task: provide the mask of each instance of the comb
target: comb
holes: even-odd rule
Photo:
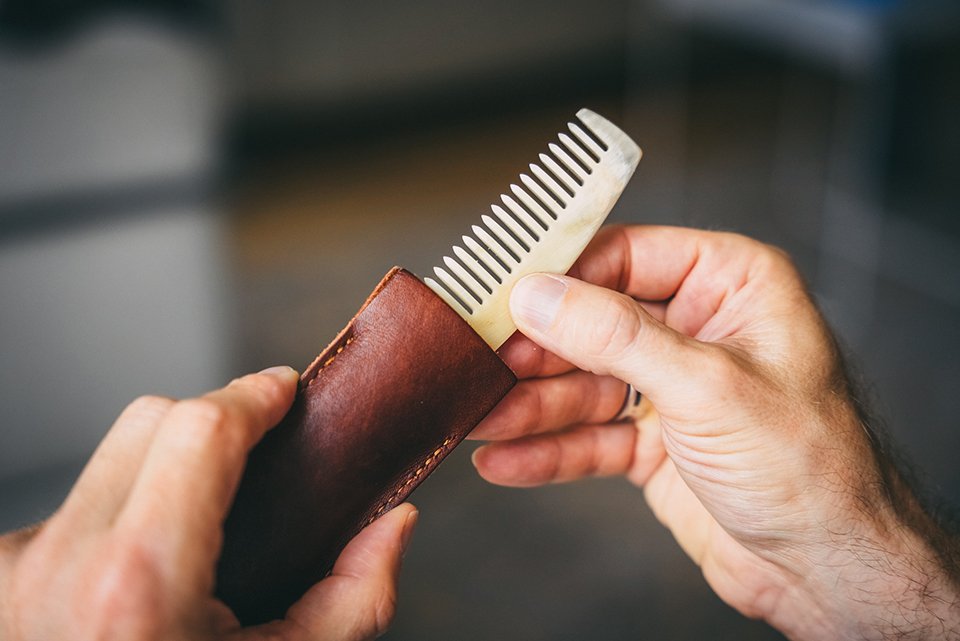
[[[581,109],[567,126],[529,168],[499,199],[462,240],[434,269],[434,276],[422,280],[470,325],[492,349],[497,349],[516,329],[508,309],[510,290],[519,279],[534,272],[566,273],[609,214],[639,163],[642,151],[623,131],[601,116],[587,109]]]

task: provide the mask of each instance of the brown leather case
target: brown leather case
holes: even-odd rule
[[[310,587],[328,573],[344,545],[366,525],[404,500],[515,384],[515,375],[458,314],[409,272],[395,268],[388,273],[350,323],[302,375],[299,394],[286,418],[252,451],[231,512],[226,520],[224,545],[218,568],[216,592],[245,625],[277,619]]]

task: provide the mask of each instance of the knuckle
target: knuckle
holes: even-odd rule
[[[616,358],[632,347],[634,343],[638,340],[641,329],[641,321],[634,306],[624,296],[611,296],[602,303],[596,314],[592,316],[586,332],[587,336],[587,342],[597,356],[604,358]]]
[[[183,401],[177,406],[178,416],[181,420],[198,427],[208,427],[212,429],[219,429],[228,422],[229,412],[223,404],[213,399],[204,397]]]
[[[618,413],[623,406],[626,396],[624,389],[624,384],[620,379],[611,377],[595,379],[596,386],[592,394],[587,395],[580,404],[581,413],[579,417],[582,421],[606,420]]]
[[[87,623],[96,638],[122,638],[135,631],[141,637],[156,625],[159,615],[159,608],[156,602],[159,577],[159,568],[152,554],[143,546],[133,541],[114,541],[106,550],[106,555],[95,574],[88,590],[81,593],[84,609],[88,616]]]
[[[754,241],[759,245],[760,249],[757,258],[757,264],[766,272],[779,276],[798,277],[798,273],[794,263],[787,251],[779,247]]]
[[[767,244],[745,235],[734,233],[725,233],[724,236],[727,243],[738,247],[741,251],[746,252],[753,256],[755,263],[762,267],[779,271],[795,271],[794,263],[788,252],[778,246]]]
[[[144,395],[137,398],[129,404],[125,410],[126,414],[134,418],[144,420],[157,419],[163,416],[175,402],[170,399],[165,397],[152,395]]]
[[[585,464],[584,475],[591,477],[600,475],[603,469],[603,449],[599,441],[601,437],[596,429],[583,428],[582,431],[588,444],[586,449],[587,459]]]
[[[211,445],[217,447],[228,446],[235,437],[236,430],[230,429],[230,411],[224,404],[208,397],[203,397],[180,402],[175,409],[177,421],[177,425],[189,431],[191,439],[197,443]]]
[[[541,390],[535,385],[523,384],[516,387],[516,399],[517,407],[522,408],[517,420],[517,428],[522,435],[528,434],[534,431],[539,422],[543,412],[543,401]]]

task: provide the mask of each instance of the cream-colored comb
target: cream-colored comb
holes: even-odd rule
[[[539,163],[530,164],[530,174],[523,174],[491,208],[492,215],[482,215],[482,224],[473,226],[471,231],[434,270],[436,278],[424,278],[424,282],[468,322],[471,326],[493,349],[497,349],[516,329],[509,312],[508,303],[513,285],[523,276],[537,272],[564,274],[572,265],[606,218],[634,172],[641,156],[641,150],[627,135],[606,119],[587,109],[582,109],[575,114],[580,123],[568,122],[569,133],[560,133],[557,141],[549,144],[547,153],[540,153]]]

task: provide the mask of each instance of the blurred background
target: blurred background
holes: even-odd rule
[[[960,393],[960,5],[951,0],[595,0],[591,2],[273,0],[0,0],[0,527],[7,530],[42,518],[55,508],[118,411],[141,392],[191,396],[239,374],[282,362],[303,368],[349,319],[385,271],[396,263],[423,275],[582,105],[618,122],[646,151],[640,168],[611,217],[618,222],[667,223],[739,231],[789,250],[862,374],[895,440],[908,452],[930,491],[951,506],[960,503]],[[616,478],[526,491],[493,488],[475,477],[465,443],[415,495],[422,519],[406,564],[393,639],[778,639],[780,635],[725,608],[646,508],[639,491]]]

